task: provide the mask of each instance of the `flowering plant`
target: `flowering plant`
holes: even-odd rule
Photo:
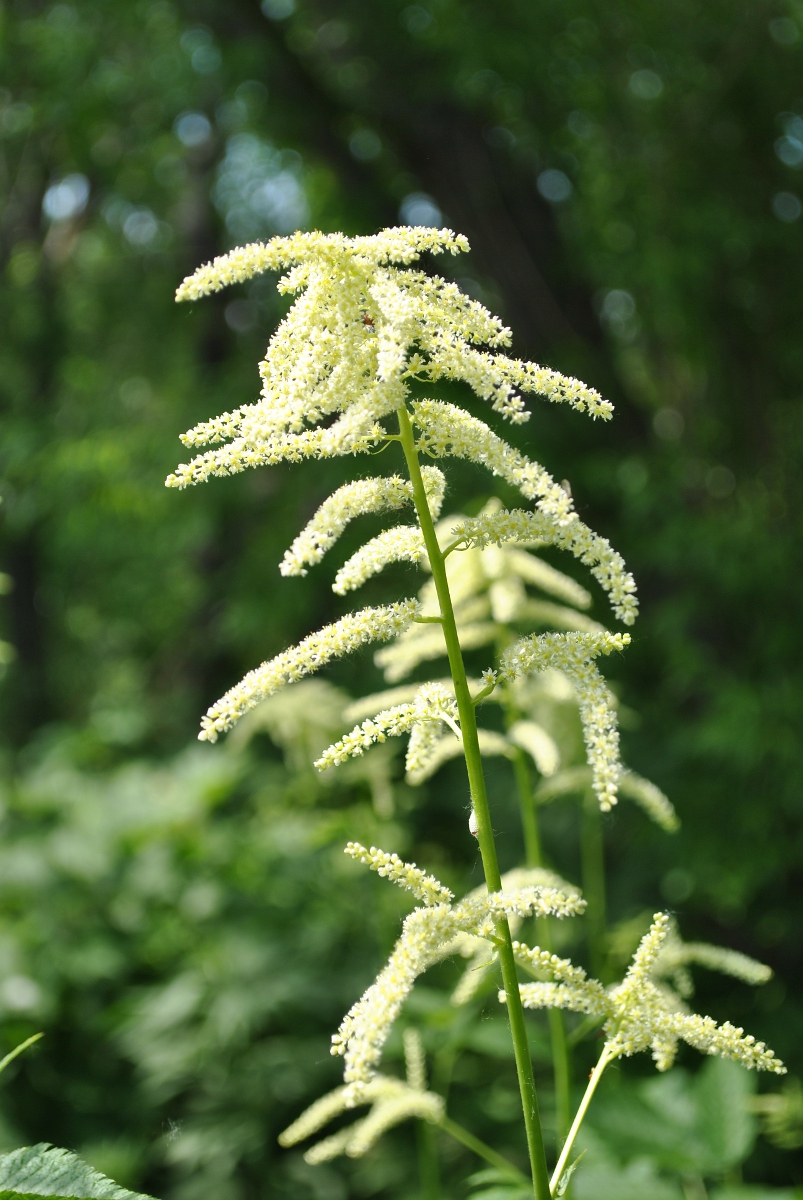
[[[681,946],[664,914],[658,914],[621,985],[608,989],[550,950],[514,942],[512,928],[535,914],[548,939],[548,921],[581,913],[586,903],[578,891],[531,861],[526,869],[501,878],[483,766],[483,752],[499,752],[500,741],[478,728],[477,706],[501,698],[511,717],[503,744],[513,753],[527,749],[549,784],[550,737],[538,723],[516,713],[524,681],[557,673],[574,690],[588,759],[583,778],[603,812],[615,804],[622,779],[615,701],[596,662],[627,647],[630,634],[610,631],[576,612],[568,619],[552,604],[528,615],[559,628],[497,639],[500,624],[513,629],[528,607],[522,584],[528,580],[582,608],[584,591],[525,550],[550,545],[567,551],[592,571],[622,625],[631,626],[637,615],[635,584],[620,555],[579,519],[567,488],[459,405],[413,395],[413,383],[463,382],[503,418],[519,425],[530,417],[520,393],[529,392],[606,420],[613,407],[592,388],[555,371],[506,356],[511,334],[487,309],[442,278],[410,267],[423,253],[456,255],[469,249],[466,240],[452,231],[404,227],[365,237],[303,233],[237,249],[202,268],[181,285],[177,298],[188,301],[267,270],[284,270],[279,289],[298,296],[271,340],[261,368],[261,398],[192,429],[182,439],[189,448],[206,448],[168,478],[168,486],[182,487],[265,464],[377,452],[395,445],[406,473],[355,479],[324,501],[283,557],[282,575],[300,575],[321,561],[350,522],[362,514],[412,509],[415,523],[391,525],[360,548],[339,568],[332,588],[345,596],[392,562],[418,563],[432,575],[419,596],[347,614],[252,671],[207,711],[199,737],[211,742],[273,693],[372,641],[388,643],[376,656],[392,684],[424,662],[446,655],[450,675],[388,695],[321,755],[316,766],[325,771],[391,736],[408,735],[407,773],[414,783],[458,751],[465,759],[471,795],[470,830],[478,839],[486,886],[458,902],[437,879],[383,851],[350,843],[346,852],[410,891],[418,901],[384,970],[343,1020],[332,1049],[345,1059],[345,1087],[319,1103],[283,1135],[287,1145],[316,1131],[341,1109],[371,1102],[371,1115],[313,1150],[312,1162],[339,1153],[360,1154],[390,1125],[412,1115],[441,1125],[503,1170],[518,1171],[446,1117],[442,1099],[426,1089],[421,1056],[410,1041],[407,1084],[378,1074],[383,1044],[417,976],[447,955],[481,949],[483,968],[498,962],[514,1050],[534,1195],[543,1200],[565,1187],[573,1142],[602,1071],[611,1059],[650,1048],[660,1070],[670,1066],[678,1040],[760,1069],[784,1071],[773,1053],[735,1027],[685,1012],[685,963],[701,956],[758,983],[765,973],[759,965]],[[605,1046],[550,1179],[524,1017],[525,1006],[579,1011],[605,1025]],[[476,517],[439,521],[447,481],[438,463],[451,456],[474,462],[515,488],[533,506],[507,510],[493,503]],[[671,806],[657,789],[630,776],[628,789],[667,826],[674,822]],[[486,597],[471,575],[479,552],[492,551],[502,564]],[[464,652],[496,641],[496,660],[475,680],[467,675]],[[520,983],[519,967],[535,981]]]

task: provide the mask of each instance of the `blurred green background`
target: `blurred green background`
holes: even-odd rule
[[[47,1036],[2,1088],[3,1143],[48,1139],[83,1151],[122,1182],[177,1198],[418,1194],[407,1163],[414,1131],[398,1131],[360,1165],[313,1170],[275,1146],[275,1133],[338,1077],[327,1037],[391,945],[404,904],[339,860],[342,842],[354,836],[407,853],[460,888],[473,880],[475,847],[464,826],[465,787],[455,770],[412,794],[389,756],[379,781],[355,773],[325,787],[299,765],[299,731],[213,748],[192,745],[201,711],[247,669],[340,612],[327,572],[281,581],[276,565],[287,543],[350,464],[269,468],[179,494],[161,486],[183,451],[176,437],[191,424],[256,397],[258,357],[283,309],[270,278],[179,309],[172,294],[185,273],[231,245],[303,227],[368,234],[388,224],[447,224],[469,236],[473,253],[448,269],[513,328],[515,352],[586,379],[617,405],[609,427],[540,405],[517,441],[572,487],[580,515],[614,542],[638,577],[643,608],[631,648],[612,669],[630,717],[623,736],[627,761],[670,794],[684,825],[670,840],[624,808],[605,819],[612,921],[628,923],[664,905],[678,912],[683,934],[738,948],[773,965],[777,978],[758,992],[711,977],[701,980],[699,1008],[767,1039],[797,1075],[803,1072],[800,927],[803,910],[801,483],[803,356],[803,6],[796,3],[459,0],[150,2],[10,0],[0,9],[0,311],[0,564],[9,584],[0,601],[3,798],[0,838],[0,1036],[5,1047],[41,1027]],[[743,1177],[779,1186],[803,1182],[800,1157],[759,1140]],[[471,1099],[467,1084],[484,1076],[466,1049],[466,1117],[494,1140],[513,1138],[504,1100]],[[355,695],[380,683],[368,656],[341,666],[331,677]],[[489,484],[466,469],[454,474],[453,507]],[[400,568],[371,586],[372,597],[389,599],[411,580]],[[546,831],[558,865],[567,819]]]

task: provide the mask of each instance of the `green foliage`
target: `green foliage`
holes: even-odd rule
[[[629,1200],[648,1200],[653,1196],[675,1200],[687,1195],[713,1195],[719,1200],[751,1200],[752,1196],[789,1200],[799,1192],[782,1189],[763,1189],[728,1181],[750,1155],[757,1130],[749,1103],[754,1087],[754,1078],[733,1063],[713,1058],[693,1077],[682,1069],[635,1084],[623,1078],[608,1080],[580,1138],[586,1148],[586,1161],[572,1188],[578,1199],[625,1197]]]
[[[329,1035],[393,937],[400,910],[396,894],[378,895],[341,852],[349,836],[406,848],[407,836],[397,818],[376,818],[371,789],[383,774],[367,755],[362,772],[325,786],[310,772],[295,775],[254,747],[264,739],[254,721],[251,748],[244,738],[224,748],[196,747],[159,766],[136,761],[103,774],[80,767],[80,746],[60,740],[7,791],[0,892],[0,940],[4,956],[4,1028],[13,1035],[34,1020],[45,1023],[61,1063],[82,1062],[81,1076],[62,1075],[57,1093],[42,1056],[31,1061],[5,1101],[7,1118],[15,1125],[36,1122],[98,1162],[125,1127],[130,1144],[130,1182],[147,1177],[152,1191],[177,1185],[187,1195],[241,1194],[268,1170],[275,1194],[293,1193],[309,1171],[278,1148],[274,1138],[294,1114],[338,1079],[328,1052]],[[291,760],[303,745],[326,744],[333,732],[308,693],[306,722],[283,713],[287,752]],[[396,789],[396,801],[409,812],[410,792]],[[8,1129],[6,1145],[22,1139],[17,1129]],[[325,694],[323,714],[338,700]]]
[[[682,1173],[691,1172],[707,1177],[724,1174],[748,1157],[755,1137],[755,1121],[749,1113],[748,1100],[756,1085],[753,1076],[726,1060],[712,1059],[693,1078],[681,1069],[644,1081],[636,1089],[623,1083],[618,1089],[610,1088],[604,1103],[595,1107],[591,1123],[604,1140],[610,1152],[625,1160],[647,1156],[660,1168]]]

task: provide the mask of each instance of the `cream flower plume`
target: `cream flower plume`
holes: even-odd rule
[[[169,475],[167,486],[180,488],[263,465],[364,453],[398,439],[395,416],[410,406],[422,449],[429,457],[452,454],[481,463],[522,490],[556,531],[553,539],[588,562],[609,591],[616,611],[629,623],[636,611],[631,582],[615,552],[577,520],[569,492],[485,425],[456,407],[434,400],[410,401],[411,380],[463,382],[513,424],[529,419],[521,394],[528,391],[607,420],[613,409],[594,389],[548,368],[507,357],[499,349],[510,344],[510,332],[499,319],[449,281],[410,267],[424,253],[455,255],[469,250],[466,240],[450,231],[403,227],[352,239],[341,234],[299,233],[236,249],[194,272],[178,289],[177,300],[193,300],[266,271],[283,271],[278,290],[296,296],[289,312],[274,332],[259,370],[262,383],[260,399],[195,426],[181,438],[186,447],[202,451]],[[212,741],[262,698],[366,640],[389,638],[388,621],[376,610],[365,610],[326,628],[248,675],[207,712],[200,737]],[[302,575],[325,555],[355,516],[397,509],[413,502],[413,484],[397,476],[358,480],[338,488],[319,508],[284,556],[280,569],[285,576]],[[425,563],[423,536],[417,526],[396,525],[373,538],[339,568],[332,588],[342,596],[393,562]],[[539,617],[563,627],[599,632],[590,618],[543,603]],[[446,481],[437,467],[428,466],[421,472],[432,515],[438,516]],[[461,630],[463,648],[481,645],[494,637],[493,624],[481,619]],[[495,611],[518,604],[513,584],[501,580],[494,593]],[[411,729],[415,761],[417,741],[431,742],[432,730]],[[558,575],[543,563],[540,578],[546,588]],[[574,599],[582,604],[586,594],[574,584]],[[431,649],[437,652],[437,631],[430,631]],[[426,636],[417,645],[424,652]]]

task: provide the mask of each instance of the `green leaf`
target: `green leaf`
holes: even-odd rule
[[[621,1079],[607,1089],[604,1102],[592,1113],[591,1122],[620,1159],[627,1161],[642,1157],[651,1159],[659,1168],[684,1174],[690,1172],[707,1177],[721,1175],[745,1159],[751,1150],[755,1135],[756,1119],[749,1110],[748,1099],[755,1086],[754,1076],[739,1065],[719,1058],[710,1058],[694,1076],[679,1067],[635,1085]]]
[[[698,1113],[691,1080],[685,1071],[677,1069],[634,1086],[628,1080],[620,1079],[613,1081],[604,1094],[605,1103],[598,1106],[592,1114],[592,1126],[616,1156],[625,1161],[637,1158],[648,1158],[661,1168],[679,1172],[699,1171],[701,1161],[708,1161],[709,1154],[697,1129]]]
[[[490,1168],[475,1173],[469,1177],[468,1183],[473,1189],[485,1184],[497,1185],[477,1191],[472,1191],[468,1200],[531,1200],[533,1188],[511,1183],[510,1176],[501,1171],[494,1168]]]
[[[645,1160],[638,1160],[624,1168],[598,1163],[585,1165],[573,1182],[572,1195],[578,1200],[682,1200],[682,1194],[678,1183],[662,1177],[656,1172],[652,1164]]]
[[[121,1187],[81,1160],[73,1153],[64,1149],[52,1147],[49,1143],[40,1143],[30,1147],[24,1147],[0,1156],[0,1200],[25,1200],[29,1197],[70,1197],[79,1200],[151,1200],[151,1198]]]
[[[749,1109],[749,1098],[755,1090],[755,1072],[749,1072],[737,1063],[720,1058],[710,1058],[694,1080],[698,1112],[698,1131],[710,1155],[709,1168],[712,1174],[724,1172],[746,1159],[752,1148],[755,1137],[756,1119]]]

